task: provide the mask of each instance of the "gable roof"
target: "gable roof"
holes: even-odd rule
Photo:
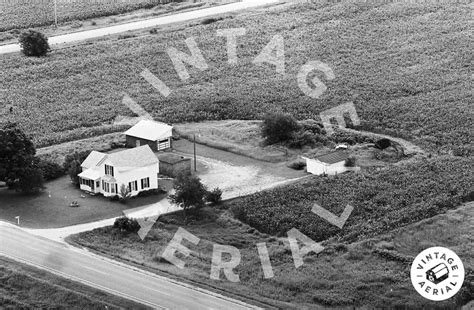
[[[97,169],[105,160],[109,160],[118,170],[124,170],[119,168],[135,168],[147,166],[160,162],[151,149],[148,145],[142,146],[117,152],[110,154],[101,153],[96,151],[92,151],[86,159],[80,166],[86,169]]]
[[[124,167],[131,168],[142,167],[158,163],[159,161],[151,149],[148,145],[142,145],[144,146],[137,147],[114,153],[107,155],[107,159],[117,168]]]
[[[86,169],[92,168],[93,167],[97,165],[107,154],[96,151],[92,151],[82,163],[81,166],[82,167]]]
[[[140,120],[137,124],[132,127],[123,134],[152,141],[154,141],[172,136],[172,129],[173,127],[166,124],[150,120]]]
[[[344,151],[335,151],[330,153],[318,156],[313,159],[315,159],[328,164],[332,164],[344,161],[349,157],[348,153]]]

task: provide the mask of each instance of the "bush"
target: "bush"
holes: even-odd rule
[[[346,159],[345,163],[345,167],[355,167],[356,165],[356,161],[355,157],[350,157]]]
[[[141,191],[134,197],[146,197],[148,196],[159,195],[167,192],[163,191],[165,190],[160,189],[151,189],[149,190]]]
[[[63,167],[53,162],[46,160],[40,160],[39,164],[39,169],[41,169],[45,181],[53,180],[62,176],[65,174]]]
[[[140,230],[140,226],[137,220],[135,219],[124,217],[120,217],[115,220],[113,227],[117,229],[120,229],[120,231],[130,233],[136,233]]]
[[[201,21],[201,24],[204,25],[210,24],[218,21],[223,20],[223,18],[221,17],[219,18],[206,18]]]
[[[299,170],[303,170],[306,166],[306,161],[302,159],[298,159],[288,163],[288,165],[287,166],[292,169]]]
[[[267,144],[274,144],[280,142],[286,142],[293,138],[295,132],[299,130],[300,127],[295,119],[291,115],[282,113],[270,113],[265,115],[264,119],[261,125],[261,132],[262,136]]]
[[[120,198],[120,202],[125,203],[130,199],[131,195],[130,189],[124,184],[122,184],[120,188],[120,192],[119,196]]]
[[[19,40],[20,45],[22,49],[23,54],[27,56],[34,56],[38,57],[41,56],[45,56],[50,50],[50,49],[47,37],[43,34],[39,32],[32,30],[27,30],[20,35]]]
[[[314,134],[320,135],[325,134],[324,126],[323,126],[321,122],[316,121],[312,119],[306,119],[308,120],[303,120],[298,122],[298,123],[302,128],[305,131],[309,131],[313,133]]]
[[[205,201],[215,205],[220,203],[222,199],[222,190],[219,188],[217,187],[210,191],[207,191],[205,195]]]
[[[301,148],[304,146],[314,146],[316,143],[315,135],[310,131],[301,130],[294,132],[291,138],[288,142],[288,146],[291,148]]]
[[[382,150],[388,148],[390,145],[391,147],[391,140],[384,138],[375,142],[375,145],[377,148]]]

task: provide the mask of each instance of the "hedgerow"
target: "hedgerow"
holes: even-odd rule
[[[403,166],[392,166],[384,170],[340,175],[333,177],[314,177],[310,180],[292,185],[258,193],[233,201],[228,204],[237,218],[265,233],[280,235],[285,235],[287,231],[294,227],[315,240],[319,241],[334,237],[349,241],[353,241],[380,233],[427,218],[454,208],[464,201],[473,200],[474,169],[470,160],[463,158],[452,159],[447,157],[427,160]],[[338,228],[310,211],[315,202],[338,216],[349,203],[354,209],[342,230]]]

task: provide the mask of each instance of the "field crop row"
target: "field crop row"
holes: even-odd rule
[[[304,182],[259,193],[231,202],[229,206],[237,218],[263,232],[278,235],[284,235],[292,228],[296,228],[313,239],[319,241],[334,237],[351,242],[387,232],[399,227],[425,219],[459,206],[462,202],[474,200],[474,169],[470,160],[463,158],[437,158],[403,166],[391,167],[378,171],[365,172],[357,174],[345,174],[333,177],[316,177]],[[310,211],[315,203],[339,216],[349,203],[354,209],[343,229],[340,229]]]
[[[265,112],[281,110],[292,114],[299,119],[317,118],[321,111],[353,100],[364,128],[408,138],[430,150],[450,151],[460,155],[468,155],[472,150],[472,105],[469,32],[470,9],[468,5],[426,4],[404,4],[332,3],[299,5],[284,11],[273,10],[262,14],[250,14],[205,25],[198,24],[182,30],[113,41],[106,41],[54,51],[48,58],[28,59],[19,55],[0,59],[2,69],[0,99],[0,123],[8,119],[16,120],[37,142],[55,133],[110,123],[118,114],[132,115],[121,102],[125,91],[156,118],[168,122],[232,119],[261,119]],[[296,75],[303,64],[314,59],[329,64],[337,77],[329,82],[321,76],[328,89],[318,100],[305,96],[297,85]],[[184,82],[180,81],[166,52],[170,46],[189,53],[183,40],[194,37],[209,67],[205,72],[189,67],[191,78]],[[277,74],[273,65],[255,66],[252,61],[273,36],[278,34],[284,37],[286,66],[285,77]],[[239,65],[228,65],[225,39],[215,35],[217,29],[245,26],[247,34],[238,38],[237,52]],[[170,97],[164,98],[139,75],[146,67],[172,89]]]
[[[74,20],[82,20],[92,18],[119,14],[143,8],[150,8],[161,4],[165,4],[173,2],[182,2],[182,0],[140,0],[136,1],[124,0],[94,0],[90,1],[76,0],[57,0],[57,8],[58,22],[62,22]],[[54,0],[33,0],[29,1],[4,1],[0,6],[0,31],[5,31],[17,28],[25,28],[49,25],[54,23]]]

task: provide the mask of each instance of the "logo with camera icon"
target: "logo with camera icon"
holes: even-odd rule
[[[425,298],[434,301],[440,301],[448,299],[454,296],[461,288],[464,281],[465,272],[463,264],[460,258],[454,252],[447,248],[441,247],[431,247],[418,254],[414,260],[411,267],[411,280],[413,285],[417,292]]]

